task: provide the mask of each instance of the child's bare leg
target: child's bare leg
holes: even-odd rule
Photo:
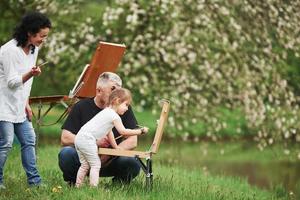
[[[77,173],[76,183],[76,187],[80,187],[84,181],[84,179],[88,172],[90,167],[87,161],[86,161],[82,163]]]

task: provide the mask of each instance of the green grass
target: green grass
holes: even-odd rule
[[[188,170],[175,165],[169,166],[154,162],[154,186],[153,190],[149,192],[144,189],[144,176],[142,172],[138,178],[134,180],[132,184],[125,186],[111,184],[110,178],[101,178],[100,186],[96,189],[86,186],[80,189],[70,188],[66,185],[62,179],[62,175],[57,164],[57,155],[59,150],[59,146],[43,146],[38,149],[38,163],[40,172],[47,186],[44,188],[28,188],[26,185],[26,179],[21,165],[19,153],[19,147],[15,146],[12,151],[5,167],[5,180],[7,188],[5,191],[1,191],[0,199],[28,199],[63,199],[119,199],[210,199],[267,199],[287,199],[286,192],[280,193],[273,193],[250,186],[246,181],[238,178],[232,178],[216,176],[212,176],[204,173],[200,170]]]

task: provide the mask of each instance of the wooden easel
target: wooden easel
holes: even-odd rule
[[[46,126],[53,125],[64,119],[67,116],[70,109],[79,99],[84,98],[91,97],[95,96],[97,79],[101,73],[107,71],[111,72],[115,72],[125,52],[126,46],[123,44],[119,44],[111,43],[100,41],[92,58],[90,64],[86,65],[78,79],[73,88],[68,95],[58,95],[46,96],[30,97],[29,102],[31,104],[37,104],[37,112],[33,112],[34,116],[36,120],[36,146],[38,143],[38,139],[41,126]],[[46,125],[43,121],[49,112],[57,105],[63,105],[65,109],[59,118],[54,122]],[[43,111],[43,107],[48,106],[44,112]]]
[[[163,106],[162,104],[162,109],[159,120],[156,130],[153,142],[152,143],[149,151],[139,151],[123,150],[107,148],[99,148],[99,154],[105,155],[118,156],[134,157],[138,162],[140,166],[144,172],[146,176],[146,185],[147,189],[151,190],[153,185],[152,161],[152,156],[158,152],[159,146],[160,145],[163,133],[164,127],[166,123],[168,116],[170,106],[170,102],[167,100],[162,100]],[[141,159],[146,159],[146,163],[145,165]]]

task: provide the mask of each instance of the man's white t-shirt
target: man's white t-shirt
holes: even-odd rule
[[[106,108],[101,111],[90,120],[83,126],[81,128],[78,133],[79,134],[87,134],[94,137],[95,139],[99,139],[104,137],[105,136],[111,131],[114,126],[113,122],[114,120],[118,120],[121,121],[121,119],[119,115],[113,109],[108,107],[109,108]]]
[[[17,41],[13,39],[0,47],[0,121],[6,121],[15,123],[19,123],[24,122],[26,118],[25,107],[29,97],[32,84],[33,78],[30,79],[23,84],[22,79],[23,74],[29,72],[34,65],[35,67],[38,54],[38,47],[35,47],[35,51],[32,55],[31,52],[27,55],[21,47],[17,46]]]

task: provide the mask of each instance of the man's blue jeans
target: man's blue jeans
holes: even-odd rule
[[[103,166],[100,170],[100,177],[113,177],[113,181],[116,182],[128,183],[138,175],[140,170],[140,167],[138,163],[135,158],[129,157],[117,157],[109,163],[107,166]],[[63,173],[63,177],[65,181],[69,182],[71,184],[75,184],[76,180],[77,172],[80,166],[80,163],[78,155],[74,147],[70,146],[67,146],[62,148],[58,156],[59,166]]]
[[[3,177],[4,165],[6,161],[8,154],[12,147],[14,135],[15,134],[20,143],[21,147],[21,152],[22,164],[27,176],[29,186],[30,185],[39,185],[41,182],[41,178],[36,167],[36,163],[35,144],[36,138],[32,123],[27,120],[21,123],[15,123],[3,121],[0,121],[0,184],[3,184]]]

